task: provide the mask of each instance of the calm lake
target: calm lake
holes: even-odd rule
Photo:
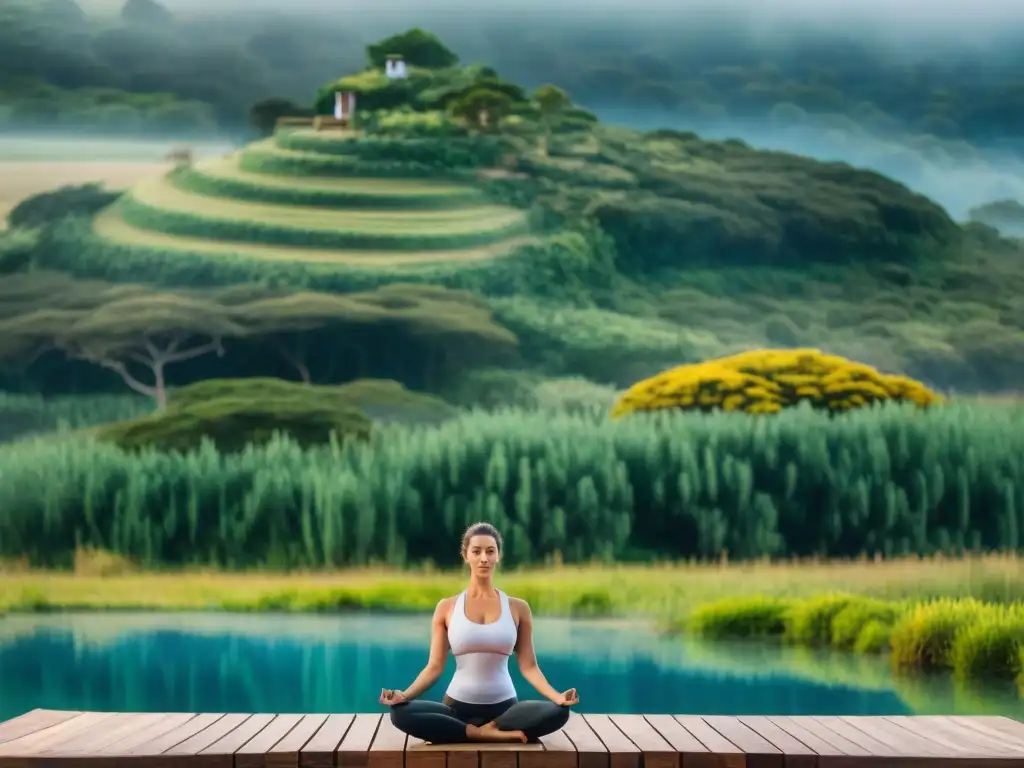
[[[0,620],[0,720],[34,708],[129,711],[231,712],[375,712],[381,687],[407,687],[427,659],[429,616],[354,615],[332,616],[189,614],[90,614],[6,616]],[[581,712],[680,714],[878,715],[923,713],[1002,714],[1024,719],[1024,704],[1015,692],[957,690],[949,682],[893,680],[883,660],[749,645],[710,644],[660,636],[642,623],[559,620],[539,617],[535,640],[543,670],[556,688],[578,687]],[[522,699],[535,697],[512,663],[511,667]],[[439,699],[455,666],[450,659],[447,674],[427,696]]]

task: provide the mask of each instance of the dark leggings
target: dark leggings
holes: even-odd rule
[[[496,720],[498,729],[504,731],[522,730],[530,742],[561,729],[569,719],[569,709],[548,701],[530,701],[518,702],[515,697],[496,704],[471,704],[459,702],[446,697],[444,703],[420,700],[416,700],[396,705],[391,708],[391,720],[395,727],[412,737],[436,744],[467,743],[466,726],[472,724],[478,726]]]

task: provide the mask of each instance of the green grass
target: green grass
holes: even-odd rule
[[[133,249],[135,257],[144,261],[188,258],[203,261],[215,256],[229,267],[245,270],[244,263],[275,262],[294,264],[307,264],[332,273],[345,267],[365,270],[389,270],[466,262],[486,262],[506,256],[522,246],[535,243],[534,238],[527,236],[507,239],[491,245],[457,249],[439,249],[427,251],[389,251],[332,249],[245,242],[217,241],[198,236],[188,237],[133,226],[124,220],[116,207],[102,212],[93,221],[92,231],[107,245],[116,244]]]
[[[430,234],[440,231],[460,234],[488,230],[499,231],[522,222],[525,215],[519,210],[503,206],[484,205],[436,210],[410,210],[334,209],[312,208],[300,205],[256,203],[233,200],[227,197],[193,194],[178,187],[173,178],[161,177],[136,184],[129,193],[131,200],[156,209],[199,217],[245,221],[252,220],[282,228],[321,231],[346,230],[358,232],[376,232],[380,230]]]
[[[140,183],[113,206],[129,225],[180,236],[303,247],[405,251],[447,250],[490,245],[502,240],[527,234],[530,227],[526,213],[513,208],[485,206],[438,211],[344,210],[250,203],[194,194],[175,188],[166,178]]]
[[[831,647],[863,653],[888,653],[893,668],[902,672],[949,672],[962,682],[989,680],[1024,683],[1024,603],[1019,596],[1009,603],[994,603],[966,597],[920,600],[907,593],[902,601],[882,600],[865,595],[862,587],[859,594],[835,593],[785,599],[761,596],[735,597],[700,605],[675,625],[707,638],[776,638],[805,647]],[[853,578],[868,578],[874,567],[865,563],[862,575]]]
[[[299,176],[315,176],[361,178],[409,178],[460,181],[471,181],[477,178],[476,171],[469,169],[444,169],[431,164],[402,161],[364,161],[355,156],[332,155],[290,150],[279,147],[274,140],[265,140],[248,145],[241,153],[240,162],[241,169],[250,172]]]
[[[485,192],[474,187],[421,180],[297,177],[245,172],[239,168],[237,156],[201,162],[189,169],[182,169],[173,173],[173,183],[177,188],[204,195],[256,202],[288,205],[345,208],[390,208],[413,209],[450,208],[485,203]]]
[[[1018,575],[1023,565],[1017,557],[993,556],[967,559],[899,559],[876,563],[868,561],[623,565],[595,566],[556,566],[500,572],[497,580],[508,593],[527,599],[538,614],[565,615],[587,611],[622,616],[646,616],[667,622],[680,616],[697,616],[695,609],[723,599],[736,606],[784,604],[814,595],[817,590],[837,590],[852,584],[857,593],[871,599],[924,600],[939,596],[986,595]],[[463,589],[466,576],[459,570],[365,568],[336,571],[283,573],[270,571],[227,572],[199,569],[148,573],[129,560],[101,550],[78,549],[70,571],[31,570],[18,560],[0,561],[0,612],[51,609],[269,610],[273,606],[285,611],[322,611],[349,608],[428,611],[443,597]]]
[[[738,414],[660,414],[609,421],[607,411],[568,413],[512,409],[491,414],[473,412],[435,426],[390,425],[376,429],[370,443],[303,449],[292,442],[274,441],[240,454],[223,455],[209,446],[189,454],[153,451],[131,453],[83,439],[0,447],[0,555],[29,555],[37,565],[59,565],[78,545],[104,548],[154,567],[193,564],[228,567],[325,568],[383,563],[395,566],[455,562],[458,554],[446,543],[476,519],[489,519],[507,532],[507,564],[540,564],[557,558],[572,562],[697,558],[701,560],[805,557],[979,552],[1019,546],[1010,527],[1020,508],[1005,488],[1021,486],[1024,411],[1016,407],[948,405],[927,410],[893,406],[831,417],[799,407],[762,420]],[[821,605],[801,620],[808,638],[826,638],[821,615],[839,606]],[[1024,578],[986,597],[1024,596]],[[81,526],[92,510],[108,510],[91,528]],[[184,507],[196,517],[194,527],[181,522]],[[960,471],[965,454],[972,456],[972,474]]]

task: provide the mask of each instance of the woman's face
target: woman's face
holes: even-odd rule
[[[490,575],[496,566],[500,558],[500,554],[496,540],[492,536],[484,535],[476,535],[470,538],[463,556],[473,573],[481,576]]]

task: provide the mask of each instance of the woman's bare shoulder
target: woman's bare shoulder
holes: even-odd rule
[[[526,616],[530,616],[530,606],[526,600],[509,595],[507,595],[510,607],[517,618],[518,619]]]

